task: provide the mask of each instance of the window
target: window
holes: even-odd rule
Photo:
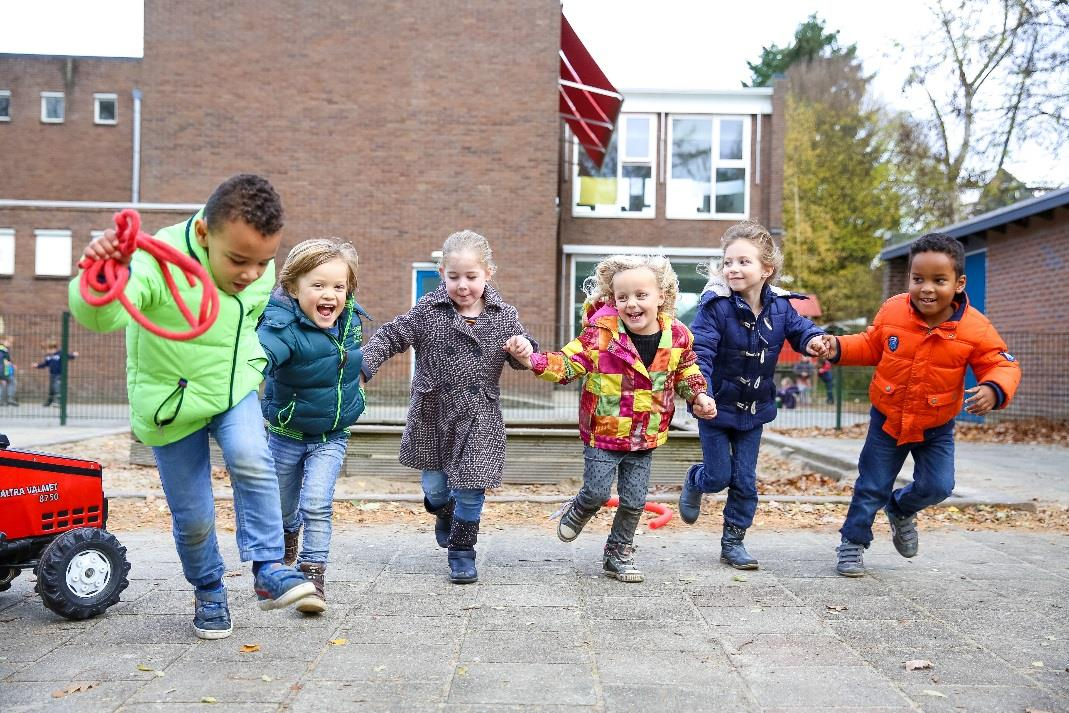
[[[65,277],[71,275],[72,253],[72,245],[71,230],[35,230],[36,249],[35,256],[35,275],[40,276],[60,276]]]
[[[573,147],[576,155],[573,188],[573,215],[577,217],[618,217],[655,218],[655,195],[656,117],[652,115],[626,114],[621,116],[601,168],[597,169],[576,140]]]
[[[94,95],[94,120],[95,124],[112,125],[117,124],[117,95],[112,93],[98,93]]]
[[[11,113],[10,100],[11,94],[10,90],[0,90],[0,122],[7,122],[11,120]]]
[[[0,275],[10,276],[14,274],[15,236],[14,230],[5,228],[0,228]]]
[[[671,116],[669,137],[670,153],[670,168],[666,191],[666,217],[689,219],[735,219],[748,217],[749,149],[749,122],[747,117],[676,116]]]
[[[703,251],[680,248],[660,248],[650,248],[653,253],[668,255],[679,282],[679,289],[676,302],[676,318],[688,325],[693,321],[701,293],[708,279],[704,272],[698,272],[700,266],[708,265],[711,259],[719,262],[721,250]],[[589,250],[583,245],[584,253],[568,255],[570,266],[570,303],[574,306],[571,310],[568,339],[580,333],[583,320],[582,307],[587,295],[583,289],[584,281],[591,276],[598,262],[609,255],[624,252],[635,252],[635,248],[615,248],[608,246],[598,246]],[[699,254],[702,252],[711,252],[716,254]],[[592,250],[604,250],[598,254]]]
[[[41,92],[41,121],[44,123],[63,123],[65,115],[65,100],[64,93],[60,92]]]

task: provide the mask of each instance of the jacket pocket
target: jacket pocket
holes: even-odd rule
[[[170,424],[178,417],[183,404],[188,382],[185,378],[180,378],[177,383],[176,387],[170,392],[158,406],[153,415],[153,421],[157,427],[161,428]]]
[[[956,404],[959,392],[955,390],[941,393],[929,394],[926,398],[926,402],[929,407],[934,408],[944,408]]]

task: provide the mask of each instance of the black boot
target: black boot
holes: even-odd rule
[[[590,519],[600,510],[601,503],[589,504],[582,499],[582,492],[567,504],[558,524],[557,533],[560,540],[564,542],[571,542],[576,539]]]
[[[735,568],[749,570],[758,569],[758,561],[751,557],[743,545],[746,529],[725,523],[723,529],[723,533],[721,541],[721,561],[729,564]]]
[[[476,566],[476,552],[474,548],[478,538],[479,521],[467,521],[454,517],[452,523],[447,543],[451,582],[460,584],[477,582],[478,577]]]
[[[455,500],[451,497],[447,503],[437,508],[432,508],[428,499],[424,497],[424,504],[426,511],[436,516],[435,529],[435,535],[438,546],[444,548],[448,546],[455,504]]]
[[[642,572],[634,563],[633,557],[634,549],[633,544],[634,536],[642,514],[642,509],[620,505],[617,509],[603,555],[603,568],[607,575],[622,582],[633,583],[642,582],[644,578]]]

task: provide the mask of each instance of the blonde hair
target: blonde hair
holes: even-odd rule
[[[766,228],[755,221],[747,220],[731,226],[722,237],[722,247],[725,252],[730,245],[740,240],[746,240],[755,246],[758,251],[758,258],[765,268],[771,268],[772,272],[765,281],[766,285],[773,284],[783,267],[784,258],[780,248]],[[711,260],[705,267],[705,271],[699,270],[699,274],[706,274],[709,278],[705,290],[709,289],[712,285],[723,282],[722,275],[722,257]]]
[[[492,251],[486,238],[471,230],[463,230],[451,234],[444,242],[438,264],[439,268],[443,268],[450,257],[459,253],[469,252],[473,254],[488,274],[492,276],[496,271],[497,267],[493,260]]]
[[[653,273],[659,290],[665,301],[659,311],[674,317],[679,286],[677,276],[668,258],[662,255],[613,255],[602,260],[596,267],[593,274],[584,281],[583,288],[588,297],[587,302],[591,304],[601,303],[614,304],[615,300],[612,285],[613,280],[618,273],[631,269],[646,268]]]
[[[309,239],[299,243],[291,249],[279,274],[279,281],[285,291],[292,294],[297,291],[297,282],[300,277],[321,265],[339,258],[346,264],[348,273],[347,282],[347,293],[351,295],[356,292],[359,260],[357,251],[351,243],[342,241],[338,237]]]

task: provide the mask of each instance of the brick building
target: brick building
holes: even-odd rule
[[[137,206],[147,232],[187,219],[222,179],[237,172],[266,175],[281,193],[287,216],[282,250],[309,236],[336,235],[352,240],[361,254],[360,302],[380,320],[402,313],[434,278],[432,256],[449,232],[468,227],[488,236],[495,251],[500,290],[537,334],[551,343],[569,336],[575,285],[598,256],[619,249],[659,249],[677,258],[686,300],[695,300],[695,263],[717,255],[718,238],[729,224],[748,216],[779,230],[783,155],[782,99],[767,88],[706,93],[626,92],[610,157],[598,169],[584,156],[558,114],[561,14],[559,0],[479,0],[463,3],[324,0],[309,6],[269,0],[252,5],[146,0],[144,58],[122,59],[0,55],[0,146],[7,166],[0,176],[0,319],[9,314],[51,316],[65,308],[65,285],[91,232],[109,227],[114,210]]]
[[[1064,396],[1069,390],[1069,306],[1055,295],[1069,277],[1069,188],[1062,188],[938,230],[962,241],[966,255],[966,291],[972,304],[984,312],[1006,340],[1011,351],[1020,359],[1023,373],[1021,388],[1012,410],[1015,414],[1062,419],[1069,418]],[[887,296],[907,290],[908,252],[913,240],[885,248],[880,256],[885,261],[884,290]],[[1039,298],[1048,293],[1051,298]]]

